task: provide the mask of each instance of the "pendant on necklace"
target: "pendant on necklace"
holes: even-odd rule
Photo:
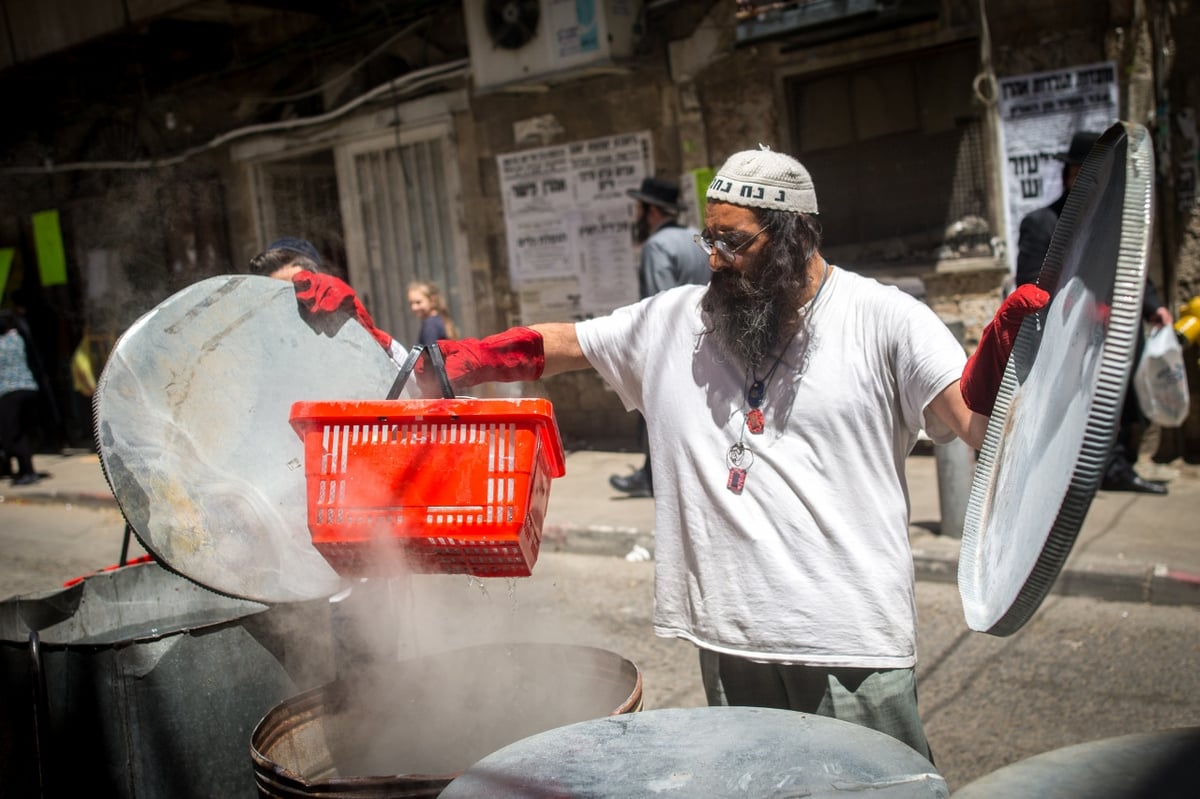
[[[751,385],[747,392],[747,402],[751,407],[756,409],[762,404],[765,394],[765,385],[763,380],[756,380]]]
[[[753,461],[753,454],[739,441],[731,446],[727,454],[727,460],[729,467],[727,482],[727,487],[732,493],[740,495],[743,491],[747,474],[747,470]]]
[[[755,407],[746,414],[746,421],[747,429],[753,434],[760,434],[764,431],[765,423],[764,414],[760,408]]]

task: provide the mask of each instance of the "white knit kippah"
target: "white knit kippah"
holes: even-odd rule
[[[706,197],[709,201],[724,202],[742,206],[781,210],[799,213],[818,213],[818,208],[815,190],[810,174],[800,162],[787,155],[775,152],[760,143],[760,149],[739,152],[729,157],[708,186]]]

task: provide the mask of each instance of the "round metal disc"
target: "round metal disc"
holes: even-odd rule
[[[553,729],[512,743],[477,762],[448,784],[440,798],[480,797],[507,799],[563,796],[622,799],[626,797],[699,797],[722,796],[773,797],[830,796],[949,797],[947,784],[931,763],[905,744],[884,733],[846,721],[780,709],[745,707],[705,707],[653,710],[586,721]]]
[[[1021,628],[1049,593],[1071,549],[1101,479],[1115,436],[1135,354],[1149,246],[1154,169],[1152,146],[1144,127],[1119,122],[1102,135],[1080,170],[1057,225],[1037,283],[1053,298],[1047,308],[1025,320],[1012,351],[979,457],[966,515],[959,560],[958,581],[967,623],[971,629],[1005,636]]]
[[[1144,799],[1186,799],[1197,795],[1196,761],[1200,754],[1200,725],[1138,733],[1091,741],[1045,752],[1004,766],[954,791],[954,799],[1009,799],[1013,797],[1037,797],[1041,799]]]
[[[340,590],[341,579],[312,546],[308,530],[303,444],[288,422],[291,404],[299,400],[384,399],[398,371],[394,363],[365,329],[342,313],[311,320],[303,319],[291,283],[258,276],[236,275],[205,279],[173,295],[135,322],[118,341],[100,377],[94,397],[95,428],[101,465],[119,506],[144,547],[166,567],[211,590],[264,603],[326,597]]]

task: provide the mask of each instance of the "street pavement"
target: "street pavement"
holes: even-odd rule
[[[1200,537],[1196,520],[1200,506],[1200,465],[1178,461],[1162,465],[1144,459],[1137,466],[1143,478],[1165,480],[1170,490],[1166,496],[1100,491],[1096,495],[1053,591],[1059,594],[1168,605],[1200,605]],[[626,496],[609,487],[609,475],[628,473],[641,464],[641,453],[580,450],[566,453],[566,475],[553,481],[543,536],[543,550],[595,554],[640,560],[653,558],[654,499]],[[961,541],[944,530],[955,530],[955,523],[943,524],[941,509],[966,500],[953,486],[969,486],[969,478],[948,476],[949,466],[939,475],[938,462],[954,462],[934,455],[933,448],[920,448],[906,460],[911,506],[910,536],[917,579],[955,582]],[[56,455],[36,455],[35,466],[46,477],[32,486],[16,486],[0,481],[0,502],[39,503],[113,508],[117,506],[94,452],[79,451]],[[120,552],[115,547],[111,563],[96,563],[98,569],[118,560]],[[940,485],[949,486],[947,499],[940,496]]]

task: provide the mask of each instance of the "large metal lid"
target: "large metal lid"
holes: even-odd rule
[[[385,397],[399,370],[365,329],[342,314],[322,317],[319,323],[303,319],[291,284],[265,277],[236,275],[210,278],[183,289],[140,318],[119,339],[99,379],[93,403],[100,463],[121,509],[141,543],[161,564],[211,590],[264,603],[326,597],[341,589],[340,578],[311,544],[307,524],[303,444],[289,424],[289,409],[295,401],[376,399]]]
[[[680,709],[660,709],[581,722],[543,732],[513,743],[481,759],[448,784],[440,798],[487,797],[494,799],[577,796],[604,798],[741,796],[754,797],[844,796],[949,797],[948,786],[932,764],[909,746],[884,733],[846,721],[782,709],[747,707],[703,707]]]
[[[1004,799],[1035,796],[1039,799],[1077,799],[1084,796],[1093,799],[1190,799],[1196,796],[1198,787],[1195,763],[1200,755],[1200,725],[1129,734],[1062,747],[1011,763],[977,779],[955,791],[954,799]]]
[[[1058,222],[1037,283],[1051,294],[1051,302],[1043,311],[1026,319],[1014,344],[978,461],[966,515],[959,561],[958,582],[967,623],[971,629],[1006,636],[1021,628],[1049,593],[1071,549],[1101,479],[1114,439],[1136,349],[1149,247],[1154,170],[1152,144],[1144,127],[1120,122],[1102,134],[1079,172]]]

